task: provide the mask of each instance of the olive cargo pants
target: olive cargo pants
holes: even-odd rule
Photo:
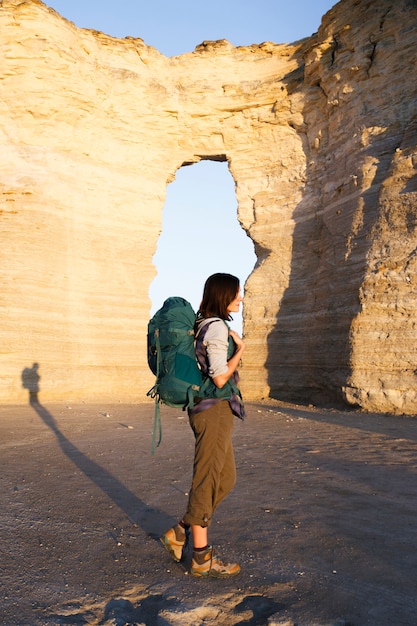
[[[236,471],[232,440],[234,417],[227,400],[222,400],[211,407],[189,417],[191,427],[195,437],[195,452],[192,482],[187,509],[184,519],[185,524],[196,525],[206,527],[210,525],[213,514],[219,504],[233,488],[236,482]]]

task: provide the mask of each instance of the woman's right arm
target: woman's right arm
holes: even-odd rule
[[[239,364],[243,353],[245,349],[245,345],[242,339],[236,331],[230,330],[229,334],[232,338],[236,346],[236,351],[227,363],[227,371],[221,374],[212,377],[213,382],[218,388],[222,388],[227,382],[236,370]]]

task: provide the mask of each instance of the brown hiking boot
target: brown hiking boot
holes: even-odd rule
[[[166,549],[170,554],[174,561],[179,562],[181,561],[183,557],[184,551],[188,543],[188,535],[185,531],[180,525],[176,525],[161,536],[160,540]]]
[[[201,553],[195,552],[193,554],[190,571],[191,575],[198,577],[204,577],[225,578],[234,576],[240,573],[240,566],[236,563],[224,563],[214,554],[214,550],[212,546],[209,546],[207,550]]]

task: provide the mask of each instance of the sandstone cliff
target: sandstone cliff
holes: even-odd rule
[[[241,372],[246,398],[276,397],[316,401],[342,399],[370,410],[417,413],[417,345],[416,312],[417,84],[416,80],[417,6],[412,0],[341,0],[324,18],[318,34],[289,46],[269,43],[235,49],[228,41],[204,42],[192,53],[168,59],[139,39],[116,39],[97,32],[80,30],[38,0],[3,0],[0,4],[1,82],[0,222],[2,227],[0,401],[25,402],[32,383],[20,375],[25,370],[41,376],[40,387],[44,400],[141,401],[153,382],[146,363],[146,328],[150,307],[148,288],[156,272],[151,260],[156,248],[167,184],[183,164],[208,159],[227,161],[236,186],[240,222],[254,242],[259,261],[246,286],[244,331],[248,346]]]

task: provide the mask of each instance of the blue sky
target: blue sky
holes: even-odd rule
[[[322,16],[337,3],[330,0],[212,0],[205,2],[194,0],[77,0],[46,0],[46,4],[81,28],[98,30],[115,37],[131,36],[140,38],[166,56],[176,56],[192,51],[205,40],[226,39],[236,47],[269,41],[276,43],[290,43],[309,36],[318,30]],[[238,224],[234,184],[225,163],[204,162],[178,170],[175,182],[169,184],[163,215],[162,232],[154,259],[158,274],[149,290],[153,312],[161,306],[165,298],[171,295],[179,295],[188,298],[197,309],[205,278],[213,272],[224,271],[238,275],[243,286],[256,261],[252,243]],[[203,228],[205,240],[215,239],[215,253],[207,258],[201,254],[201,233]],[[233,325],[239,332],[242,327],[241,315],[236,315]],[[222,225],[222,232],[217,231],[219,219]],[[211,220],[205,219],[209,212]]]
[[[210,0],[206,2],[195,0],[116,0],[46,0],[46,4],[80,27],[95,29],[116,37],[134,36],[144,39],[145,43],[154,47],[167,56],[174,56],[193,51],[203,40],[227,39],[235,46],[271,41],[277,43],[290,43],[316,32],[320,24],[322,16],[336,3],[329,0]]]

